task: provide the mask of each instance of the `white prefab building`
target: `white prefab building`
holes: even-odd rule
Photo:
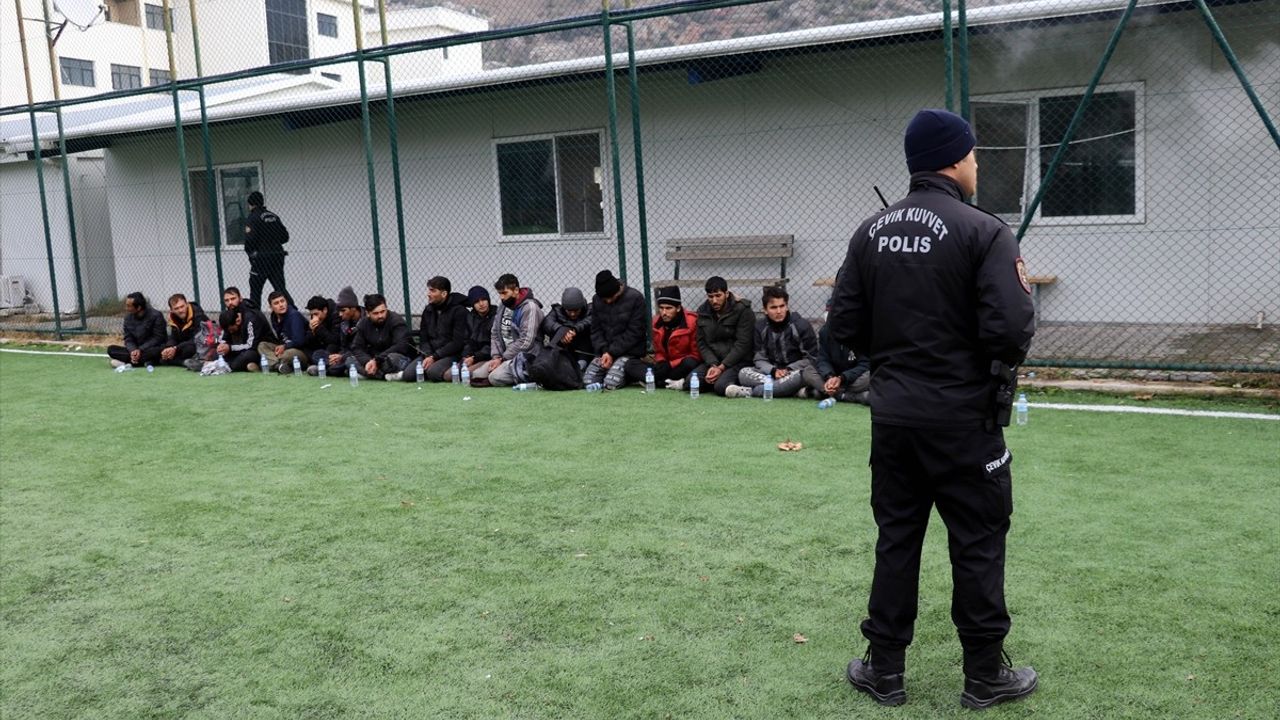
[[[1073,155],[1022,243],[1032,273],[1059,277],[1040,300],[1044,322],[1251,324],[1259,311],[1280,318],[1280,154],[1193,9],[1159,5],[1136,19],[1117,48],[1079,138],[1090,143],[1087,157]],[[793,235],[796,250],[787,267],[795,307],[808,316],[819,316],[827,291],[813,282],[835,274],[854,226],[879,207],[873,184],[894,200],[907,189],[900,132],[916,109],[942,104],[941,17],[932,15],[641,52],[639,80],[652,278],[672,277],[662,243],[677,237]],[[404,299],[388,140],[381,114],[373,125],[381,267],[392,308],[421,307],[427,277],[446,274],[458,290],[513,272],[550,302],[569,284],[589,290],[596,270],[618,267],[618,236],[601,57],[412,83],[398,88],[397,107],[410,299]],[[293,233],[286,273],[293,296],[331,295],[349,283],[360,293],[373,291],[376,273],[366,166],[354,96],[331,91],[259,104],[249,118],[232,104],[212,115],[217,187],[194,186],[197,215],[213,191],[223,208],[235,208],[241,193],[260,188]],[[974,115],[980,146],[980,202],[1013,218],[1027,205],[1062,127],[1087,83],[1125,3],[1119,0],[1078,0],[987,7],[970,12]],[[193,289],[173,133],[160,118],[132,117],[73,130],[84,145],[104,148],[104,193],[114,286],[156,297]],[[1246,66],[1264,105],[1275,115],[1280,106],[1280,64],[1258,59],[1276,53],[1278,3],[1267,0],[1218,8],[1215,14]],[[2,271],[8,273],[15,246],[27,257],[41,222],[31,212],[30,162],[0,165]],[[641,264],[636,183],[625,75],[619,75],[622,213],[629,281],[640,286]],[[225,280],[244,287],[249,275],[233,222],[220,218]],[[218,294],[211,231],[198,238],[199,295],[215,307]],[[729,260],[682,267],[683,276],[760,276],[759,263]],[[47,273],[30,277],[40,303],[48,306]],[[71,299],[62,265],[58,275],[64,308]],[[199,146],[198,127],[187,126],[187,151]],[[23,139],[10,137],[8,150],[22,152]],[[1179,46],[1180,60],[1170,68],[1170,46]],[[756,303],[759,288],[738,289]]]

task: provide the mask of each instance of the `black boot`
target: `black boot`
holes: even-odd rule
[[[973,709],[983,709],[1002,703],[1019,699],[1033,693],[1037,686],[1039,676],[1032,667],[1013,668],[1007,654],[1004,654],[1005,664],[1001,664],[994,673],[984,673],[982,677],[972,677],[966,672],[964,687],[961,697],[961,705]]]
[[[869,648],[862,659],[852,659],[847,668],[847,679],[858,690],[872,696],[878,704],[885,706],[898,706],[906,702],[903,673],[882,674],[876,670],[871,661],[871,649]]]

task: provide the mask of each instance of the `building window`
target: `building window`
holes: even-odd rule
[[[321,13],[317,13],[317,30],[319,35],[335,38],[338,38],[338,26],[336,16]]]
[[[142,87],[141,68],[134,66],[111,64],[111,70],[112,88],[118,90],[138,88]]]
[[[265,0],[269,62],[273,64],[309,59],[308,28],[306,9],[306,0]]]
[[[150,69],[149,72],[149,84],[153,86],[156,85],[168,84],[171,80],[171,76],[168,70]]]
[[[204,169],[193,169],[189,173],[193,222],[195,226],[197,247],[214,247],[214,224],[210,218],[210,194],[217,198],[219,216],[216,225],[220,234],[219,240],[226,246],[241,246],[244,242],[244,229],[248,213],[247,196],[252,192],[261,190],[261,165],[256,163],[214,167],[214,187],[210,188],[208,175]]]
[[[1141,86],[1103,88],[1095,93],[1037,211],[1037,221],[1052,224],[1126,222],[1143,221],[1143,189],[1141,167],[1142,99]],[[982,97],[973,103],[974,126],[978,137],[982,171],[977,200],[982,207],[1013,220],[1020,220],[1036,194],[1081,98],[1081,93],[1068,91]]]
[[[146,28],[163,31],[165,30],[164,19],[165,15],[163,6],[149,3],[145,5],[145,18]],[[174,28],[172,9],[168,12],[170,28]]]
[[[92,61],[63,57],[60,59],[60,75],[62,84],[69,85],[91,87],[95,86],[94,69]]]
[[[503,236],[590,234],[603,234],[604,224],[600,133],[590,133],[497,142],[496,153],[502,232]]]

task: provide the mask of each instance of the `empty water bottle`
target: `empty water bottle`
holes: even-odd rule
[[[300,361],[300,357],[294,356],[292,362],[293,375],[296,377],[300,376],[302,374],[302,370]]]
[[[655,392],[655,379],[653,373],[652,368],[646,368],[645,377],[645,393],[651,393]]]
[[[146,366],[146,370],[149,374],[154,372],[154,367],[151,363],[147,363]]]
[[[1019,393],[1015,406],[1016,414],[1016,421],[1017,425],[1026,425],[1028,422],[1028,402],[1025,393]]]
[[[586,385],[585,390],[589,393],[597,393],[602,391],[603,387],[601,383],[596,382]]]
[[[826,398],[818,403],[818,409],[823,410],[828,409],[832,407],[836,404],[836,398]]]
[[[215,367],[221,372],[231,372],[231,369],[229,365],[225,360],[224,356],[218,355],[217,359],[215,363]]]
[[[327,378],[327,371],[326,362],[323,357],[318,359],[317,366],[317,373],[320,378]]]
[[[525,382],[527,383],[521,383],[513,386],[513,390],[520,392],[524,392],[535,391],[540,389],[537,383]]]
[[[358,387],[359,377],[356,365],[352,362],[349,366],[349,379],[351,387]]]
[[[459,373],[459,364],[456,362],[452,362],[450,368],[450,376],[452,384],[461,384],[461,379]]]
[[[773,377],[766,377],[763,386],[763,399],[770,402],[773,398],[774,390]]]
[[[698,374],[695,372],[690,374],[689,383],[689,394],[691,399],[697,399],[699,395],[700,382],[699,381]]]
[[[469,385],[471,381],[471,377],[469,368],[467,365],[463,364],[461,368],[461,383],[465,385]]]
[[[114,372],[121,373],[131,371],[134,367],[130,364],[124,364],[115,368]]]
[[[270,369],[267,357],[265,354],[260,354],[260,369],[263,375],[270,373]]]
[[[422,362],[415,363],[415,381],[418,383],[423,383],[425,378],[424,377],[424,366]]]

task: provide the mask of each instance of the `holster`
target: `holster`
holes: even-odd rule
[[[988,430],[993,430],[997,427],[1007,427],[1010,423],[1013,405],[1017,390],[1017,376],[1016,367],[1007,364],[999,360],[992,360],[990,368],[991,375],[996,378],[996,383],[993,400],[992,416],[988,418],[987,425]]]

